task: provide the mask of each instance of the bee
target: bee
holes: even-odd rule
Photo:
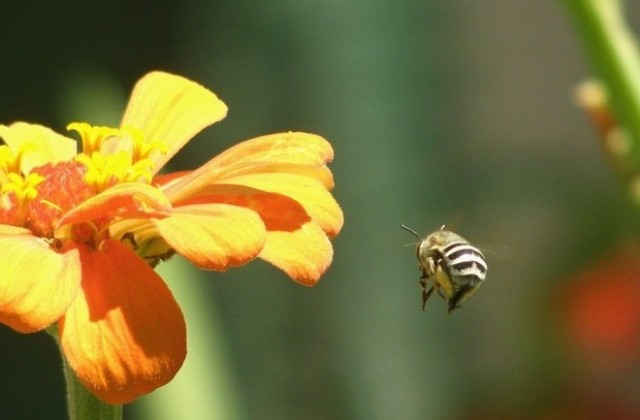
[[[469,243],[466,239],[455,233],[444,229],[444,225],[437,231],[430,234],[424,239],[412,229],[402,224],[401,227],[415,235],[420,241],[417,246],[416,253],[422,274],[419,281],[422,289],[422,309],[424,310],[427,302],[434,290],[444,299],[448,302],[448,313],[460,307],[463,302],[474,294],[485,279],[487,268],[487,264],[481,251]]]

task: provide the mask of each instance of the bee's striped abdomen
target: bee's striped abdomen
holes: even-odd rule
[[[462,276],[466,277],[469,276],[477,278],[479,282],[484,281],[487,269],[487,265],[483,255],[478,249],[468,243],[460,242],[454,242],[445,246],[442,252],[447,267],[451,276],[457,277]]]

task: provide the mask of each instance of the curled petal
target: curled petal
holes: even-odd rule
[[[281,269],[296,281],[306,286],[314,286],[332,262],[333,252],[332,245],[324,232],[315,223],[307,223],[295,231],[268,231],[267,236],[267,241],[259,257]]]
[[[344,222],[344,217],[341,209],[331,194],[324,188],[322,184],[314,179],[295,174],[285,173],[264,173],[239,176],[229,179],[229,183],[248,187],[267,192],[280,194],[288,197],[299,203],[314,222],[318,223],[330,237],[336,236],[341,229]]]
[[[151,184],[156,185],[164,190],[168,186],[178,182],[181,182],[186,176],[190,175],[193,171],[187,170],[182,171],[177,171],[169,173],[163,174],[157,174],[153,179]]]
[[[155,161],[155,168],[156,172],[173,156],[196,134],[204,128],[224,118],[227,112],[227,107],[217,96],[199,84],[179,76],[156,71],[146,74],[135,86],[121,123],[121,127],[132,127],[142,130],[149,141],[156,141],[166,144],[168,152],[158,157]]]
[[[162,191],[155,187],[146,184],[138,183],[125,183],[123,184],[118,184],[97,195],[92,197],[70,210],[61,220],[60,225],[71,223],[80,223],[85,221],[94,220],[105,216],[126,215],[130,217],[138,214],[142,215],[168,212],[171,208],[171,205]]]
[[[220,182],[235,176],[263,173],[289,173],[308,177],[319,181],[326,189],[331,190],[334,186],[333,176],[329,168],[326,166],[311,167],[292,164],[272,163],[260,163],[262,164],[245,165],[233,171],[229,171],[220,177]]]
[[[77,251],[73,250],[59,254],[50,249],[49,245],[36,237],[30,236],[26,230],[2,225],[0,232],[0,264],[2,268],[2,278],[0,282],[0,321],[19,332],[27,333],[44,329],[62,317],[78,292],[81,276],[81,269]]]
[[[333,159],[333,151],[330,144],[322,137],[311,134],[299,132],[292,132],[268,135],[242,142],[230,148],[194,171],[168,184],[163,188],[172,201],[180,201],[191,195],[198,194],[201,190],[214,183],[226,183],[233,177],[247,174],[268,173],[290,173],[307,176],[315,179],[328,189],[333,188],[333,178],[331,173],[325,165]]]
[[[296,201],[284,195],[266,192],[244,186],[236,185],[217,184],[211,187],[208,193],[196,196],[184,202],[176,203],[176,207],[187,204],[206,203],[225,203],[248,208],[258,213],[264,223],[267,230],[279,230],[292,231],[297,229],[305,223],[311,220],[303,207]]]
[[[171,248],[201,268],[222,271],[228,268],[241,265],[255,258],[263,248],[265,240],[265,226],[257,213],[245,208],[224,204],[197,204],[182,206],[174,209],[170,216],[160,219],[151,219],[161,236]]]
[[[80,381],[103,401],[113,404],[124,404],[165,384],[175,376],[186,356],[186,327],[182,313],[168,288],[157,274],[133,252],[120,242],[108,240],[98,252],[85,247],[79,248],[83,269],[82,289],[59,325],[60,339],[64,355]]]
[[[32,168],[49,162],[54,163],[71,159],[76,155],[77,147],[76,141],[61,135],[46,127],[39,125],[22,122],[17,122],[8,126],[0,125],[0,136],[9,147],[15,154],[22,153],[21,170],[25,173],[29,173]]]
[[[320,166],[333,160],[334,154],[330,143],[320,136],[313,134],[301,132],[286,132],[267,135],[244,141],[228,149],[211,160],[211,165],[222,167],[229,167],[245,161],[279,163],[283,164],[287,163],[311,167]]]

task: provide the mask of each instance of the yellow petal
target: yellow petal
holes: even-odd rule
[[[59,322],[60,340],[65,357],[78,378],[88,389],[104,401],[113,404],[126,403],[167,383],[175,376],[186,356],[186,327],[182,313],[171,293],[163,281],[142,259],[120,242],[109,240],[103,243],[99,251],[80,246],[83,275],[81,290],[65,316]]]
[[[224,118],[227,112],[227,107],[217,96],[202,86],[185,78],[167,73],[157,71],[146,74],[135,86],[121,123],[121,127],[133,127],[143,131],[148,141],[158,141],[167,145],[168,153],[159,157],[156,161],[156,172],[194,136],[204,128]]]
[[[255,258],[262,249],[265,241],[265,228],[264,224],[256,212],[242,207],[224,204],[197,204],[178,207],[172,212],[170,216],[162,219],[152,219],[160,235],[174,250],[201,268],[222,271],[228,268],[241,265]]]
[[[0,237],[5,236],[28,236],[32,235],[31,231],[28,229],[12,225],[0,224]]]
[[[284,231],[268,231],[267,236],[267,241],[259,257],[281,269],[297,282],[307,286],[314,286],[332,262],[333,252],[332,245],[324,232],[315,223],[306,223],[300,228],[292,232]]]
[[[0,279],[0,321],[19,332],[27,333],[44,329],[62,317],[78,292],[81,278],[81,270],[77,250],[71,250],[60,254],[55,252],[42,240],[15,229],[3,228],[0,231],[0,264],[2,268],[2,275]]]
[[[76,155],[77,145],[76,141],[61,135],[46,127],[39,125],[22,122],[16,122],[9,126],[0,125],[0,136],[9,147],[16,154],[23,151],[22,168],[23,173],[28,173],[34,167],[42,165],[49,162],[55,163],[56,162],[70,160]]]

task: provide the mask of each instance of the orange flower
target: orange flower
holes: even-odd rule
[[[320,136],[304,133],[280,133],[249,140],[232,147],[194,171],[157,176],[157,172],[194,134],[225,117],[228,108],[213,93],[193,82],[171,74],[153,71],[137,82],[119,128],[94,127],[84,123],[71,123],[68,128],[80,134],[83,153],[76,153],[75,142],[42,126],[20,122],[0,127],[0,135],[6,144],[0,147],[0,267],[0,322],[24,333],[42,330],[57,322],[63,354],[81,382],[103,401],[114,404],[126,403],[172,380],[187,355],[184,317],[168,288],[151,267],[177,252],[201,268],[220,271],[239,266],[257,257],[276,265],[296,281],[309,286],[315,284],[333,259],[330,239],[342,228],[343,214],[329,191],[333,186],[332,174],[326,166],[333,156],[331,145]]]

